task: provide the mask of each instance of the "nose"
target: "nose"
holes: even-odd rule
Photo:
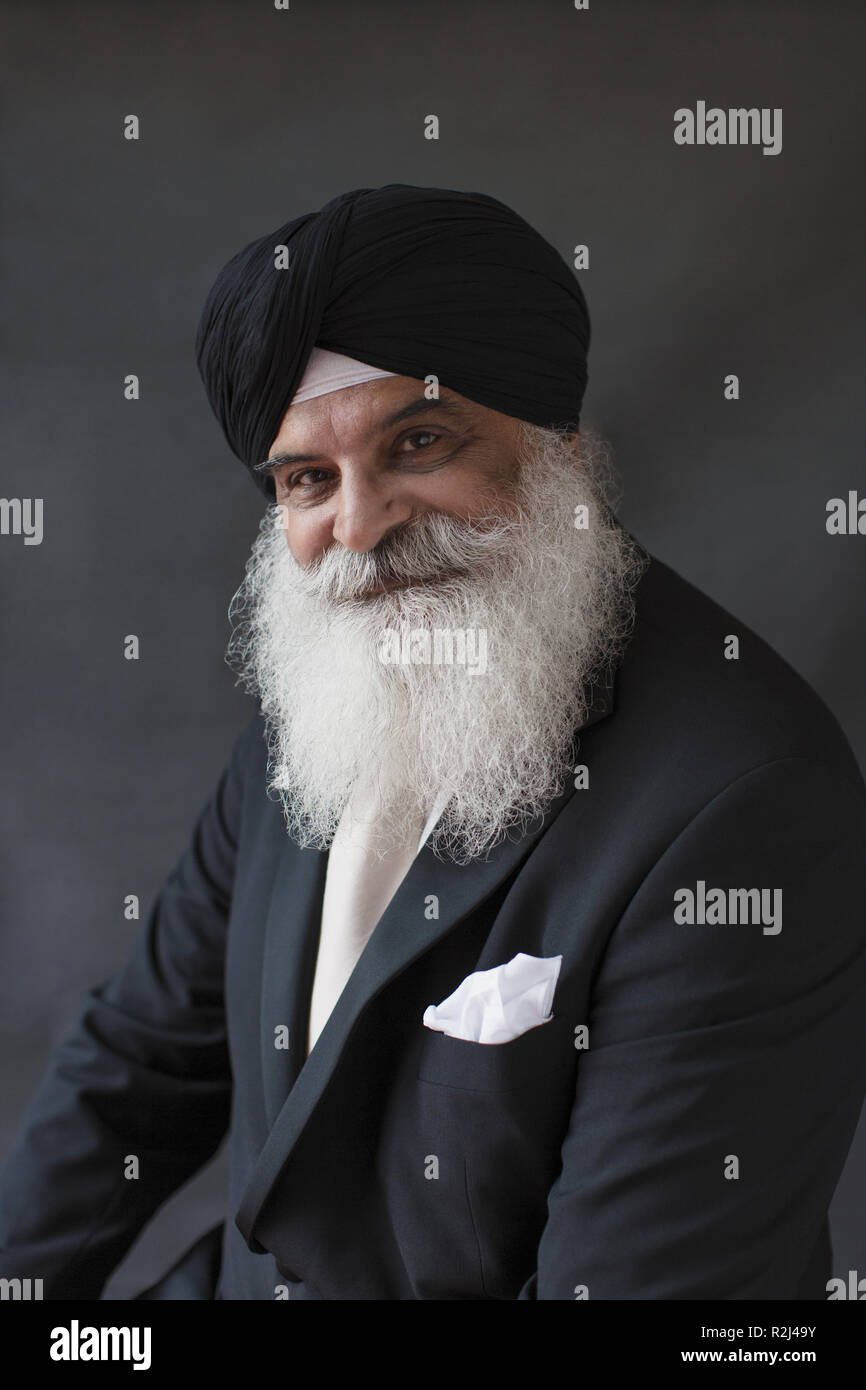
[[[370,475],[356,475],[345,470],[341,479],[332,531],[333,537],[348,549],[360,553],[372,550],[386,534],[409,519],[413,510],[411,501],[408,497],[398,494],[394,480]]]

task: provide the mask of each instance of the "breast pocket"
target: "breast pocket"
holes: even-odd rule
[[[530,1088],[553,1069],[564,1064],[570,1056],[572,1042],[565,1019],[555,1015],[551,1019],[504,1043],[484,1044],[454,1037],[425,1028],[416,1075],[420,1080],[467,1091],[515,1091]]]

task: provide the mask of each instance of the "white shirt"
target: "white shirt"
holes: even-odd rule
[[[379,784],[374,779],[359,784],[346,806],[329,852],[317,958],[311,1000],[307,1045],[307,1053],[312,1050],[367,942],[413,862],[441,816],[448,799],[447,793],[439,792],[422,827],[421,817],[407,818],[401,843],[383,854],[375,849],[376,827],[383,806]]]

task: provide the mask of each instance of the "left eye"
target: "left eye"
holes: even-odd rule
[[[406,442],[421,440],[434,441],[440,437],[432,431],[424,431],[417,431],[406,437]],[[423,444],[419,447],[429,447],[429,444]]]

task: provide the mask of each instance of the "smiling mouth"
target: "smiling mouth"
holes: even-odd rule
[[[458,571],[449,571],[442,574],[419,578],[386,580],[375,586],[367,588],[356,596],[362,599],[379,596],[395,590],[416,587],[429,587],[441,584],[453,579],[460,577]]]
[[[360,597],[377,596],[398,588],[404,588],[419,582],[415,580],[401,580],[394,579],[383,581],[378,585],[365,589]]]

